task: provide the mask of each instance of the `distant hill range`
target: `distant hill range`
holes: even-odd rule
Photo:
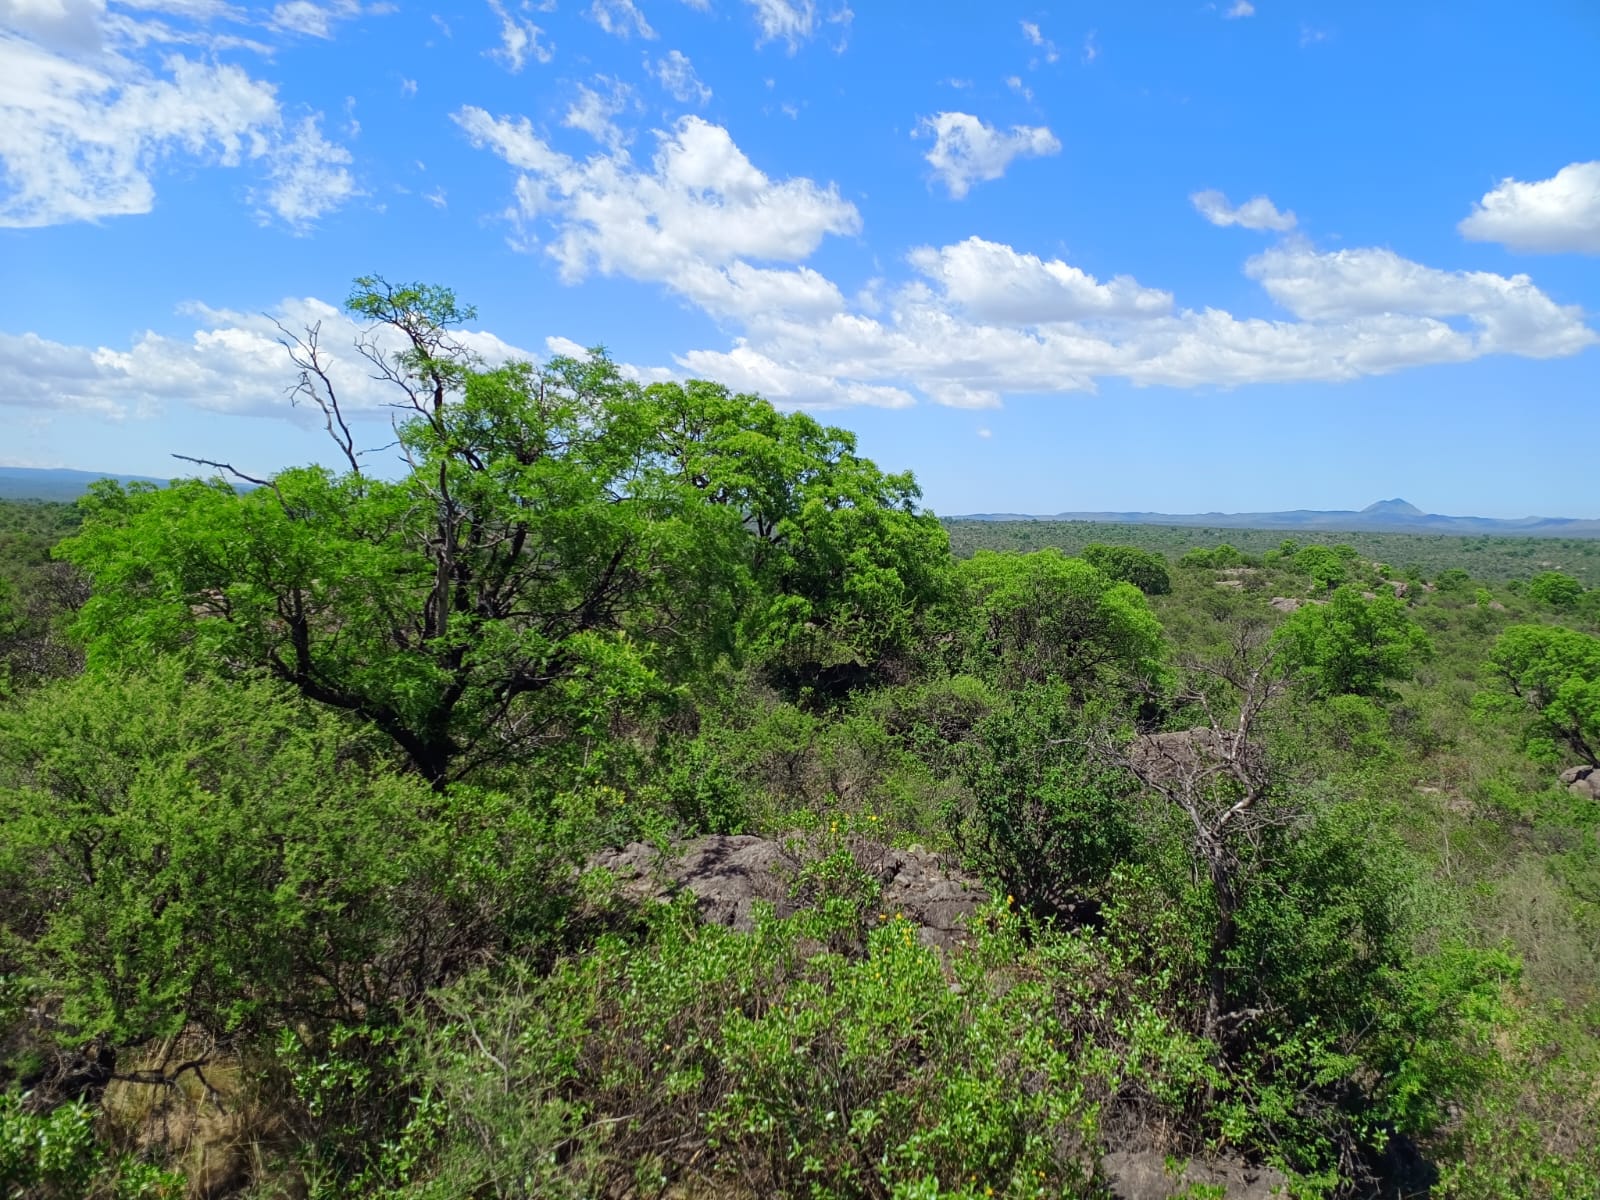
[[[949,520],[1011,521],[1080,521],[1100,523],[1281,530],[1303,532],[1356,532],[1584,538],[1600,538],[1600,519],[1530,517],[1514,519],[1429,514],[1399,498],[1379,501],[1361,510],[1297,510],[1280,512],[1176,514],[1141,512],[1066,512],[1048,516],[1020,514],[976,514],[945,518]]]
[[[72,501],[85,494],[90,484],[104,478],[113,478],[124,484],[135,481],[144,481],[165,484],[170,480],[147,477],[62,469],[44,469],[9,467],[0,467],[0,499],[14,500],[18,499],[31,500]]]

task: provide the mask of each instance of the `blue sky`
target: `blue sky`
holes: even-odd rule
[[[283,394],[292,377],[272,324],[321,322],[325,344],[344,351],[354,333],[337,309],[357,273],[448,284],[480,310],[472,344],[490,359],[603,345],[641,378],[710,376],[853,429],[884,466],[914,469],[936,511],[1347,509],[1399,494],[1433,512],[1600,516],[1594,457],[1600,415],[1600,14],[1593,0],[1293,3],[1288,0],[991,5],[825,0],[461,0],[440,6],[328,0],[0,0],[0,463],[171,475],[173,451],[229,461],[255,473],[329,456],[320,431]],[[340,381],[379,443],[384,396],[345,355]]]

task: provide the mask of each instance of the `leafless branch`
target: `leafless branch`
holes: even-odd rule
[[[314,404],[323,414],[326,429],[357,476],[361,474],[353,433],[343,413],[337,393],[322,356],[320,344],[321,321],[307,326],[303,337],[290,332],[280,321],[271,318],[282,335],[279,340],[300,372],[299,380],[289,388],[291,403],[296,405],[302,397]]]

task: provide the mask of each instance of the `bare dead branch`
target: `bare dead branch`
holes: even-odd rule
[[[279,340],[300,372],[299,380],[289,388],[291,404],[297,404],[301,398],[308,400],[322,412],[326,430],[340,450],[355,475],[361,475],[353,433],[343,413],[336,389],[322,358],[320,342],[321,321],[307,326],[304,337],[293,333],[275,318],[271,319],[282,335]]]

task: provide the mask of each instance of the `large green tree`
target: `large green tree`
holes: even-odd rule
[[[905,636],[910,612],[938,589],[948,544],[934,517],[918,513],[911,477],[887,475],[857,455],[850,435],[708,383],[640,387],[602,354],[488,368],[460,346],[450,331],[473,314],[444,289],[360,279],[348,307],[373,324],[362,351],[397,391],[399,445],[410,468],[395,482],[367,473],[315,329],[290,341],[302,400],[318,405],[348,469],[289,469],[244,492],[219,479],[158,489],[102,486],[87,503],[83,532],[60,549],[95,585],[79,622],[95,665],[121,665],[182,648],[213,669],[265,669],[309,698],[373,722],[434,785],[601,730],[629,702],[681,683],[692,665],[748,644],[800,656],[871,659]]]
[[[1522,709],[1532,718],[1532,734],[1561,744],[1588,764],[1600,767],[1600,638],[1560,626],[1520,625],[1507,629],[1495,643],[1488,669],[1498,686],[1496,693],[1486,693],[1482,702],[1489,707]]]

